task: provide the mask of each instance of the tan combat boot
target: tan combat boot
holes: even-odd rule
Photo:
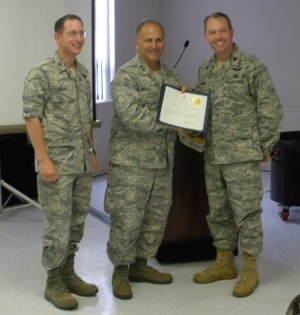
[[[218,280],[224,280],[233,279],[237,277],[237,273],[235,265],[233,259],[233,255],[232,250],[228,249],[217,249],[217,255],[216,259],[212,265],[207,269],[201,272],[195,274],[193,279],[195,283],[210,283],[214,282]]]
[[[137,258],[135,262],[130,265],[129,270],[129,280],[132,282],[146,282],[156,284],[168,284],[172,282],[173,280],[172,275],[168,273],[165,273],[159,272],[153,268],[147,265],[147,261],[148,260],[144,259]]]
[[[62,268],[62,278],[68,290],[71,292],[81,296],[93,296],[98,293],[98,289],[96,285],[87,283],[85,282],[75,273],[74,268],[74,254],[70,254],[67,258],[65,263]]]
[[[113,292],[114,296],[121,299],[131,299],[133,295],[132,292],[128,277],[128,267],[124,265],[120,265],[122,266],[116,266],[114,269],[112,280]]]
[[[49,301],[55,306],[60,309],[70,310],[78,307],[78,303],[76,299],[72,296],[66,287],[62,279],[61,274],[61,267],[60,267],[48,271],[48,275],[47,284],[45,291],[45,299]]]
[[[252,294],[259,283],[259,279],[256,262],[256,257],[244,252],[243,254],[244,262],[239,281],[234,288],[233,293],[234,296],[239,297],[244,297],[248,296]]]

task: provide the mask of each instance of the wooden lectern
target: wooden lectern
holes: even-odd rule
[[[203,154],[191,149],[184,145],[177,139],[175,145],[175,163],[173,172],[174,176],[173,181],[173,202],[170,211],[163,241],[157,253],[156,258],[159,262],[168,263],[215,259],[216,251],[212,243],[212,237],[210,233],[206,219],[209,209],[205,186],[203,165],[204,167]]]

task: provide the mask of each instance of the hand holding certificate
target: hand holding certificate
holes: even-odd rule
[[[207,124],[208,115],[209,99],[208,95],[192,92],[188,92],[182,93],[179,88],[167,84],[163,84],[161,90],[160,100],[159,104],[158,121],[170,125],[182,128],[196,131],[201,132],[205,132]]]

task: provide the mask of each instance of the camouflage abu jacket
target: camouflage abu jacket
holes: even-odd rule
[[[137,56],[120,68],[111,84],[111,93],[114,105],[114,115],[113,119],[109,153],[110,157],[110,162],[120,165],[148,168],[164,168],[168,166],[173,167],[174,149],[174,144],[176,137],[176,132],[156,121],[157,117],[161,85],[164,82],[172,85],[179,86],[180,82],[178,75],[172,68],[162,64],[158,74],[156,75],[146,66],[138,56]]]
[[[281,105],[268,71],[265,65],[256,57],[244,52],[235,45],[234,50],[228,62],[221,68],[216,67],[216,58],[214,56],[205,61],[200,65],[198,73],[198,80],[195,90],[204,93],[209,93],[211,97],[211,104],[209,122],[206,137],[206,143],[204,153],[206,159],[213,163],[220,164],[224,164],[254,160],[262,160],[263,155],[270,153],[274,144],[278,141],[282,126],[283,118],[283,113]]]
[[[23,95],[23,117],[39,117],[43,128],[45,141],[46,146],[50,157],[58,169],[59,174],[79,174],[83,172],[91,172],[91,158],[89,150],[89,140],[91,124],[91,92],[88,72],[82,64],[76,62],[76,78],[72,73],[64,64],[56,52],[54,56],[47,59],[38,65],[32,68],[25,80]]]

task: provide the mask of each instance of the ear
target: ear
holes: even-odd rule
[[[135,37],[134,42],[136,48],[138,48],[138,39],[139,38]]]
[[[203,37],[204,35],[204,39],[208,42],[207,35],[206,37],[206,32],[204,32]]]
[[[57,32],[55,32],[54,37],[57,42],[61,36],[61,34]]]

